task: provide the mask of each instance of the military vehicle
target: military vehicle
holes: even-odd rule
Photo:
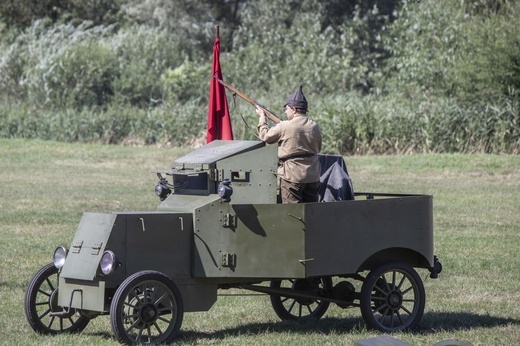
[[[53,262],[44,266],[31,279],[25,296],[25,312],[30,325],[37,333],[50,334],[82,331],[92,319],[100,315],[109,315],[112,330],[119,341],[126,344],[170,343],[179,335],[184,312],[209,311],[222,290],[233,288],[263,293],[269,296],[274,311],[281,320],[320,319],[332,303],[342,308],[359,307],[366,325],[384,333],[411,329],[419,325],[425,306],[425,289],[415,268],[429,269],[431,277],[436,278],[442,267],[433,252],[432,196],[411,194],[349,193],[342,197],[333,191],[334,201],[296,204],[279,204],[277,189],[277,146],[257,141],[223,141],[218,139],[174,161],[171,168],[157,173],[159,182],[154,190],[161,200],[156,211],[84,213],[70,247],[58,246],[54,252]],[[323,170],[342,168],[347,173],[342,157],[320,155]],[[343,178],[339,187],[349,185]],[[323,184],[333,188],[332,180]]]

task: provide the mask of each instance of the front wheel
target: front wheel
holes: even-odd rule
[[[24,307],[26,316],[30,326],[36,333],[52,335],[62,333],[70,333],[81,332],[88,324],[91,319],[81,316],[75,309],[71,309],[67,314],[55,315],[51,313],[62,312],[63,308],[58,305],[58,270],[53,263],[49,263],[40,269],[31,279],[25,295]]]
[[[116,291],[110,309],[110,319],[113,331],[117,339],[123,344],[153,344],[170,343],[178,336],[184,313],[182,298],[177,287],[168,276],[156,271],[142,271],[129,276],[119,287]]]
[[[420,321],[423,315],[425,304],[425,290],[421,279],[415,270],[410,266],[406,264],[398,262],[394,262],[381,265],[369,273],[362,286],[361,292],[360,307],[363,318],[366,324],[370,327],[383,332],[392,332],[412,329],[416,327]]]
[[[320,319],[325,313],[329,306],[329,302],[314,298],[293,298],[271,294],[270,299],[275,312],[281,320],[295,320],[311,318]],[[276,280],[271,282],[270,288],[286,288],[297,292],[308,293],[318,296],[321,294],[326,294],[326,291],[332,288],[332,280],[329,276],[322,278],[293,279],[289,280]]]

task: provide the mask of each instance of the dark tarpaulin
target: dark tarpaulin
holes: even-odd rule
[[[321,169],[320,186],[318,192],[318,202],[328,202],[346,200],[354,200],[354,192],[351,180],[348,174],[347,168],[345,163],[343,157],[330,155],[319,154],[318,156],[321,164]]]

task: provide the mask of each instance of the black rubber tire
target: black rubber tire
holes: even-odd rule
[[[394,262],[384,264],[371,271],[365,279],[362,286],[361,292],[360,307],[363,318],[368,327],[384,332],[393,332],[413,329],[417,327],[423,315],[426,300],[424,287],[421,279],[415,270],[410,266],[404,263],[398,262]]]
[[[156,271],[141,271],[130,276],[120,285],[116,291],[111,304],[110,313],[111,326],[116,337],[121,343],[130,345],[135,344],[156,344],[171,343],[179,334],[184,312],[181,294],[177,287],[168,276]]]
[[[301,298],[292,298],[271,294],[270,299],[273,308],[278,317],[283,320],[320,319],[328,309],[330,302],[317,299]],[[323,278],[296,279],[284,280],[277,280],[271,281],[270,288],[289,287],[296,291],[325,291],[332,288],[332,279],[328,276]]]
[[[58,279],[58,270],[53,263],[49,263],[36,272],[30,281],[25,295],[24,306],[26,317],[32,329],[38,333],[48,335],[54,335],[62,333],[77,333],[83,331],[91,319],[80,316],[74,308],[66,315],[61,317],[48,315],[52,312],[58,312],[64,309],[57,305]]]

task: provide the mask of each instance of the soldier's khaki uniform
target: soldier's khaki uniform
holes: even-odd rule
[[[320,164],[317,155],[321,150],[322,140],[321,131],[319,125],[314,121],[303,114],[296,114],[292,120],[282,121],[270,129],[265,118],[261,118],[258,126],[259,138],[269,144],[278,143],[278,153],[279,161],[278,174],[280,178],[293,183],[305,184],[319,182],[320,176]]]

